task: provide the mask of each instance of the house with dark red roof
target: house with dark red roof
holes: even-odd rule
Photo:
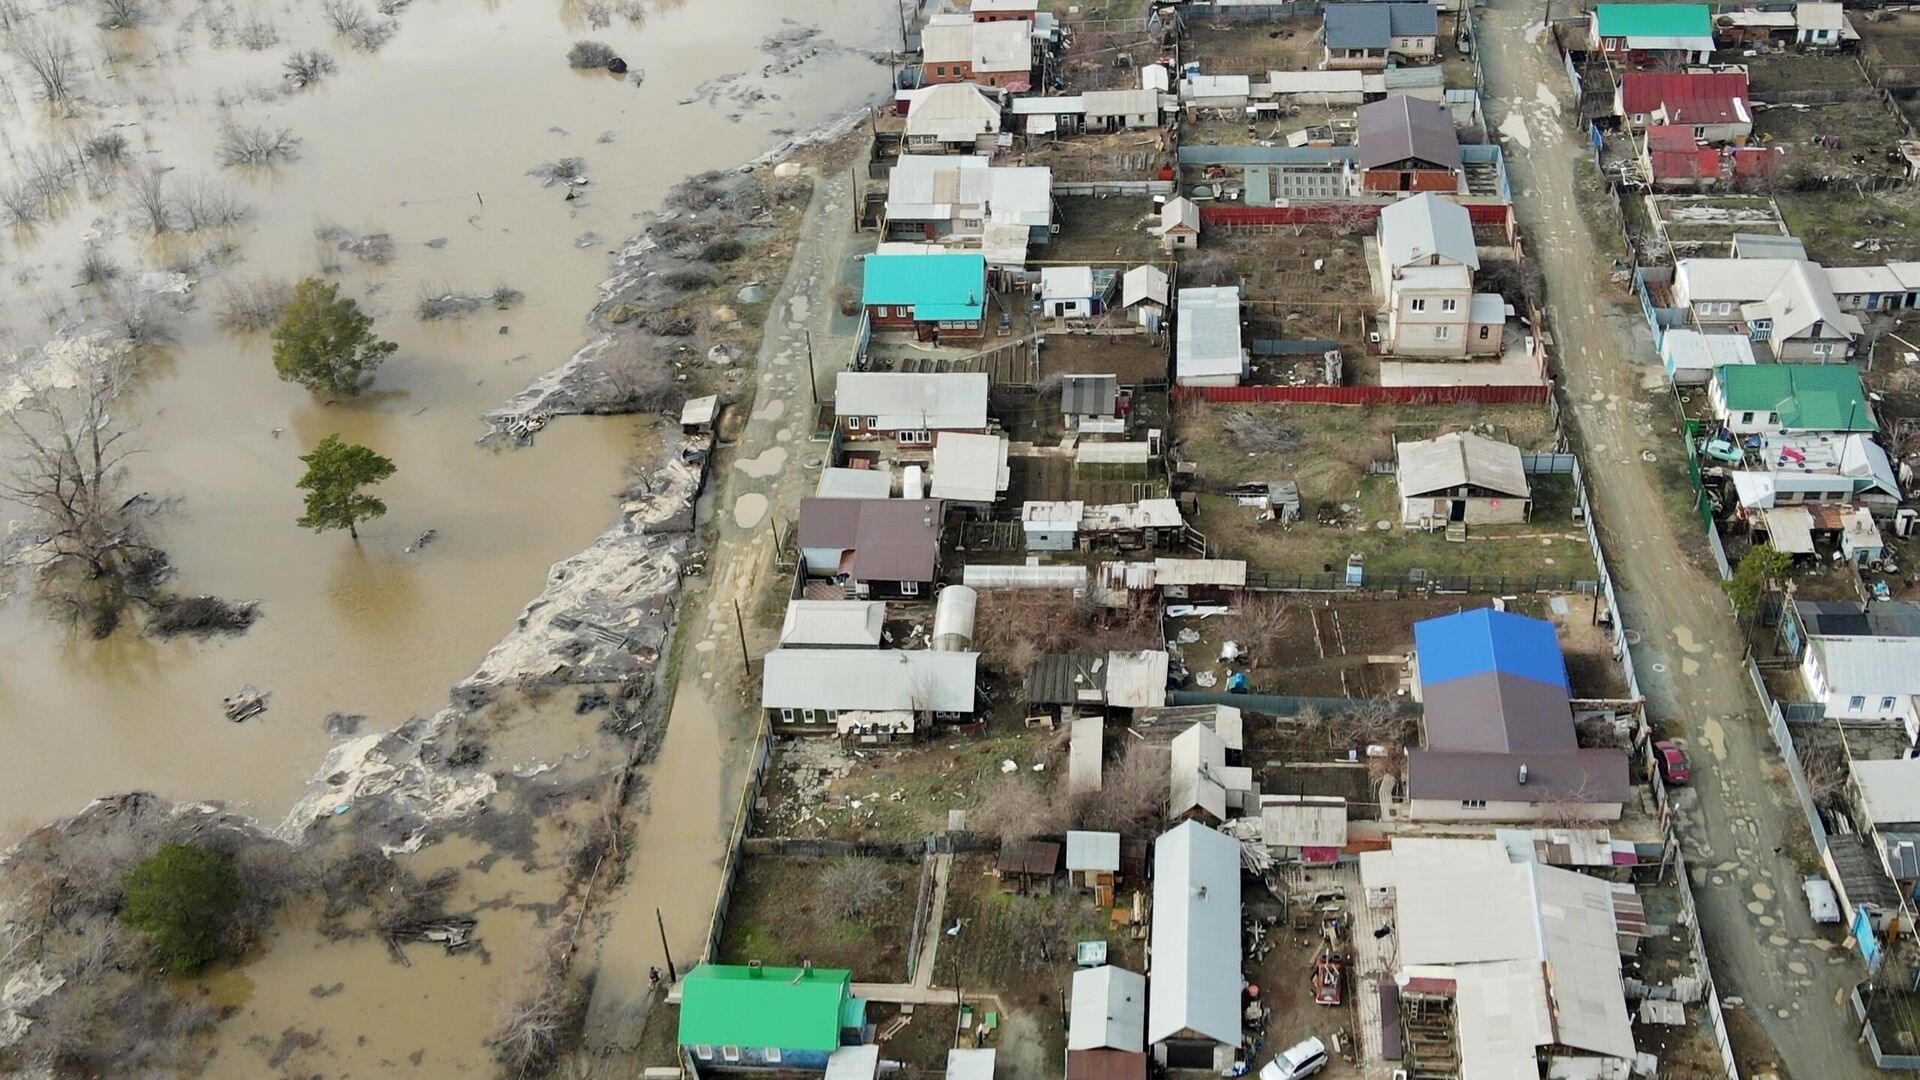
[[[1705,189],[1715,185],[1722,179],[1722,158],[1720,149],[1697,141],[1691,128],[1677,125],[1655,125],[1647,128],[1641,158],[1643,171],[1656,186],[1673,189]]]
[[[1738,72],[1625,72],[1621,76],[1614,109],[1623,127],[1636,132],[1655,126],[1675,126],[1689,129],[1697,143],[1743,145],[1753,129],[1746,74]]]

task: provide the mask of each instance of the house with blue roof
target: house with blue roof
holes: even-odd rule
[[[1407,793],[1409,816],[1416,821],[1528,822],[1578,820],[1618,820],[1632,783],[1626,750],[1580,747],[1576,736],[1571,689],[1557,632],[1550,622],[1483,607],[1416,623],[1413,690],[1424,711],[1422,746],[1408,752]]]
[[[911,330],[922,341],[938,342],[943,339],[972,339],[982,336],[987,302],[986,259],[982,253],[933,253],[871,254],[864,261],[863,304],[875,330]]]

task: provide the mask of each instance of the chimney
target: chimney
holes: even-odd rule
[[[1518,783],[1523,786],[1527,784],[1528,780],[1528,768],[1527,764],[1523,762],[1518,767]]]

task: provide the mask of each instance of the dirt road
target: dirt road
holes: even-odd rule
[[[606,901],[586,1037],[588,1048],[605,1053],[631,1048],[649,997],[648,968],[667,969],[654,911],[662,912],[673,957],[682,970],[699,956],[720,879],[720,863],[743,791],[759,721],[757,683],[744,678],[734,604],[746,613],[749,646],[756,654],[770,642],[755,643],[753,609],[773,566],[773,520],[794,521],[799,498],[814,482],[825,445],[809,442],[814,407],[808,385],[808,333],[824,397],[852,342],[829,297],[857,248],[849,223],[851,180],[837,167],[816,187],[797,240],[795,261],[772,305],[758,361],[757,393],[737,407],[752,410],[735,446],[722,450],[710,482],[715,543],[706,584],[690,587],[681,616],[677,689],[659,759],[644,770],[645,800],[623,890]]]
[[[1627,625],[1641,632],[1632,657],[1655,724],[1685,737],[1697,763],[1694,784],[1679,794],[1682,837],[1693,870],[1706,943],[1723,996],[1738,996],[1772,1041],[1788,1074],[1799,1078],[1866,1076],[1872,1068],[1858,1047],[1845,992],[1862,975],[1857,961],[1815,927],[1800,899],[1798,869],[1782,850],[1806,830],[1784,782],[1770,778],[1777,760],[1742,663],[1744,650],[1716,576],[1700,571],[1694,557],[1704,542],[1697,528],[1671,514],[1656,456],[1683,453],[1649,333],[1626,292],[1611,284],[1578,205],[1575,170],[1586,146],[1570,129],[1561,102],[1570,93],[1549,40],[1538,31],[1539,5],[1503,0],[1479,14],[1488,125],[1501,136],[1523,235],[1547,274],[1549,317],[1571,410]]]

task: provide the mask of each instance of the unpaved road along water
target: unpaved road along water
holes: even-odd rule
[[[196,268],[195,308],[172,322],[173,342],[123,409],[140,419],[133,488],[181,498],[161,529],[184,591],[262,600],[263,619],[244,637],[209,642],[71,638],[18,596],[0,610],[0,841],[107,792],[140,788],[184,799],[220,798],[271,823],[295,800],[330,741],[321,721],[330,712],[366,714],[368,731],[435,709],[536,593],[549,564],[582,548],[611,520],[635,428],[626,420],[572,419],[548,427],[533,450],[498,454],[476,446],[480,415],[576,349],[613,250],[682,176],[751,159],[780,138],[870,101],[886,82],[869,52],[897,42],[892,10],[875,0],[635,0],[636,23],[602,4],[413,4],[398,11],[392,36],[376,53],[358,51],[331,33],[316,3],[261,2],[250,10],[173,0],[138,30],[101,33],[93,5],[34,10],[33,18],[70,35],[83,56],[73,116],[49,115],[8,56],[10,107],[0,111],[12,178],[24,174],[26,153],[111,129],[127,135],[134,162],[163,166],[183,189],[203,176],[253,207],[239,229],[153,239],[134,226],[124,192],[75,186],[56,216],[0,236],[0,325],[6,351],[29,348],[88,314],[74,278],[88,238],[123,266],[126,279],[229,242],[235,249],[221,268]],[[327,405],[274,377],[265,338],[228,335],[213,324],[223,279],[317,274],[325,263],[400,347],[367,396],[349,405]],[[375,447],[400,468],[380,490],[392,511],[351,540],[296,529],[298,456],[330,432]],[[289,129],[300,139],[298,159],[268,170],[221,169],[215,155],[223,117]],[[503,283],[527,293],[517,307],[424,324],[413,313],[424,288],[489,291]],[[567,46],[584,36],[610,42],[645,79],[568,70]],[[283,59],[307,46],[327,49],[340,61],[337,74],[302,91],[283,91]],[[392,260],[374,265],[315,238],[319,225],[393,236]],[[527,174],[533,166],[569,155],[584,159],[591,184],[571,203]],[[221,717],[219,700],[248,682],[272,693],[267,714],[237,727]],[[247,52],[235,28],[251,19],[271,26],[276,45]],[[412,555],[404,549],[429,528],[438,538]]]

